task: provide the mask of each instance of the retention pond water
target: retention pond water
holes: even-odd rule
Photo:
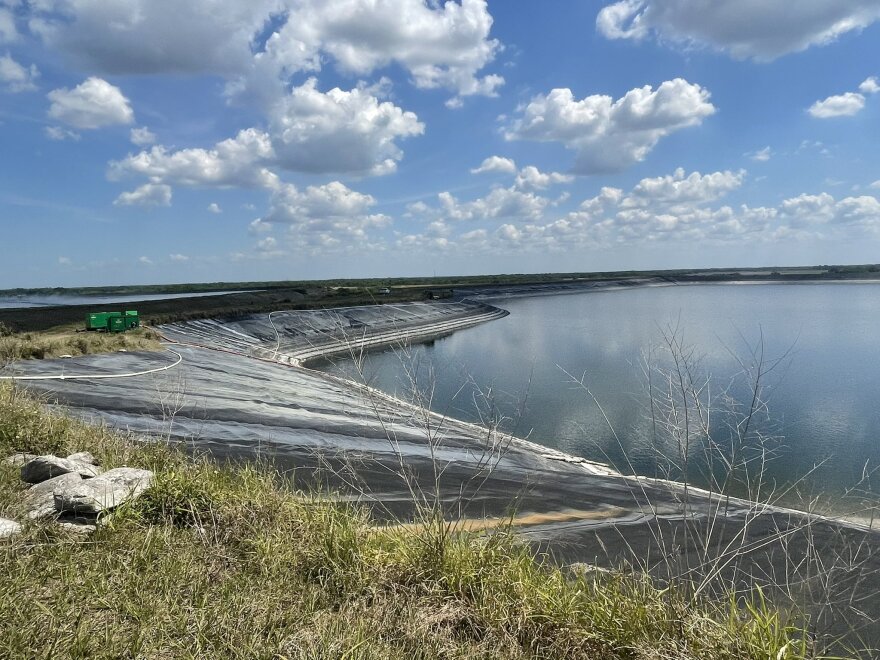
[[[871,474],[880,464],[880,341],[880,286],[875,284],[819,283],[790,285],[702,285],[636,289],[489,301],[511,312],[506,318],[464,330],[424,345],[369,354],[360,362],[335,358],[312,367],[366,382],[390,394],[409,399],[415,382],[422,393],[430,391],[430,407],[468,421],[503,418],[508,430],[541,444],[593,460],[609,463],[622,472],[662,477],[682,466],[681,449],[669,434],[658,433],[657,422],[665,415],[656,406],[673,402],[663,375],[674,367],[664,339],[674,335],[691,357],[693,382],[704,388],[698,397],[710,408],[707,416],[713,441],[726,449],[731,441],[730,427],[749,410],[756,365],[763,357],[764,375],[759,379],[765,406],[759,407],[747,432],[753,445],[758,437],[771,458],[763,469],[769,483],[779,488],[796,483],[799,491],[836,496],[854,489],[873,492]],[[699,480],[707,467],[697,442],[689,446],[691,478]]]

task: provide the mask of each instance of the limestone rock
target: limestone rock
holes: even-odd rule
[[[56,515],[54,496],[56,489],[64,489],[83,481],[82,476],[74,471],[50,479],[34,486],[23,493],[22,500],[28,519],[36,520]]]
[[[154,474],[150,471],[132,468],[118,468],[108,471],[99,477],[83,481],[54,491],[55,510],[60,513],[90,514],[95,515],[118,506],[140,495],[151,483]]]
[[[15,467],[21,467],[25,464],[38,457],[37,455],[26,453],[16,453],[4,459],[2,463]]]
[[[120,467],[104,472],[101,476],[102,479],[124,486],[136,491],[137,495],[147,489],[151,483],[154,475],[151,471],[137,468]]]
[[[21,525],[14,521],[2,518],[0,518],[0,539],[4,539],[9,538],[17,534],[21,533]]]
[[[84,478],[97,477],[101,472],[100,468],[86,463],[57,457],[53,455],[46,455],[37,457],[26,463],[21,468],[21,479],[28,483],[39,483],[64,474],[76,472]]]
[[[78,452],[68,456],[67,460],[76,462],[85,463],[92,465],[97,465],[99,464],[95,457],[89,452]]]

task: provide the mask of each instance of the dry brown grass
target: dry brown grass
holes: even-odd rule
[[[139,328],[123,333],[78,332],[71,329],[62,329],[37,333],[0,333],[0,366],[17,360],[58,358],[63,355],[77,356],[86,354],[115,352],[122,350],[162,350],[158,334],[150,328]]]

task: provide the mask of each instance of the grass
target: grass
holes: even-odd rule
[[[55,358],[65,355],[75,356],[87,354],[115,352],[122,350],[161,350],[158,333],[149,328],[138,328],[122,333],[79,332],[67,328],[46,332],[13,333],[0,329],[0,365],[23,359],[42,359]]]
[[[633,659],[650,658],[785,659],[809,657],[800,636],[757,594],[753,601],[692,603],[672,589],[660,590],[637,573],[563,570],[532,554],[508,529],[497,528],[490,533],[458,533],[444,525],[377,527],[358,506],[334,503],[321,492],[297,490],[266,466],[228,467],[189,456],[160,441],[147,442],[48,411],[38,400],[10,385],[0,385],[0,457],[18,451],[61,454],[89,450],[107,467],[127,465],[154,470],[155,484],[137,501],[109,515],[91,538],[67,536],[46,524],[29,524],[22,535],[0,544],[0,657],[277,658],[546,658]],[[15,468],[0,463],[0,516],[16,516],[20,485]]]

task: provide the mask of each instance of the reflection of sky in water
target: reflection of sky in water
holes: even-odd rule
[[[880,284],[825,284],[821,285],[689,286],[505,300],[497,303],[512,312],[508,318],[459,332],[410,352],[424,374],[432,367],[437,381],[434,407],[466,419],[477,420],[470,388],[459,391],[468,375],[484,389],[492,387],[498,407],[509,416],[523,408],[516,432],[540,443],[598,460],[610,460],[623,470],[630,461],[639,472],[649,472],[656,452],[645,440],[649,427],[643,381],[638,365],[641,352],[662,340],[660,328],[678,323],[684,338],[702,357],[701,365],[717,388],[725,386],[740,369],[730,352],[745,357],[748,346],[756,344],[763,330],[766,357],[778,357],[790,350],[789,358],[766,381],[773,432],[784,436],[782,454],[770,467],[774,477],[781,481],[807,473],[817,462],[826,461],[814,474],[814,482],[828,491],[839,491],[857,480],[865,464],[880,465],[880,414],[876,403],[880,387],[880,348],[875,337],[880,324]],[[376,386],[399,395],[407,389],[400,379],[400,356],[387,351],[369,356],[366,375]],[[598,408],[582,389],[573,385],[562,369],[585,381],[601,405],[621,440],[619,446]]]

